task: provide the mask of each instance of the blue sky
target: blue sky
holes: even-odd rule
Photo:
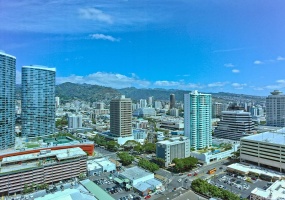
[[[285,1],[279,0],[206,0],[202,1],[194,0],[100,0],[95,1],[81,0],[66,1],[62,0],[0,0],[0,49],[17,57],[18,82],[22,65],[36,64],[57,68],[57,83],[68,82],[96,84],[118,88],[128,87],[149,88],[169,88],[191,90],[196,89],[205,92],[228,92],[261,95],[268,95],[274,88],[285,92],[285,11]]]

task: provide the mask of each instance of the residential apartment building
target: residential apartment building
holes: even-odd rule
[[[113,136],[120,137],[125,137],[132,136],[132,102],[130,98],[125,98],[124,94],[120,99],[115,99],[110,102],[110,131]]]
[[[246,163],[254,164],[259,166],[276,170],[285,173],[285,134],[279,133],[266,132],[258,134],[249,136],[241,138],[240,149],[240,161]]]
[[[0,149],[6,149],[14,146],[15,142],[15,106],[16,108],[15,101],[15,87],[16,81],[15,83],[16,77],[16,57],[13,56],[0,51]]]
[[[191,148],[196,149],[194,150],[206,148],[212,145],[212,124],[211,120],[212,112],[212,99],[210,94],[205,94],[199,93],[195,89],[192,93],[184,95],[184,116],[185,136],[190,139],[190,144]]]
[[[212,104],[212,118],[217,118],[221,117],[221,116],[223,109],[223,104],[221,103],[216,102]]]
[[[77,147],[75,148],[64,149],[58,150],[42,150],[38,153],[36,153],[21,155],[8,157],[4,157],[1,162],[0,181],[0,194],[13,194],[19,192],[23,190],[25,185],[48,183],[55,183],[63,180],[72,178],[77,177],[81,174],[86,174],[87,170],[87,155],[81,148]]]
[[[190,156],[190,143],[189,138],[185,137],[174,137],[176,138],[171,138],[168,140],[161,141],[156,143],[156,156],[165,160],[165,165],[166,167],[169,166],[174,158],[185,158]]]
[[[55,130],[55,74],[56,72],[55,68],[48,68],[40,66],[23,66],[22,69],[22,116],[21,114],[22,122],[22,136],[35,137],[53,134]]]
[[[239,141],[241,137],[243,137],[255,133],[254,128],[254,123],[252,119],[251,113],[239,110],[237,111],[222,111],[222,115],[221,119],[222,120],[217,123],[217,127],[214,131],[214,136],[218,138],[221,138],[234,140]]]
[[[274,90],[266,99],[266,122],[268,126],[272,126],[283,127],[285,126],[285,95],[282,95],[282,92],[278,90]]]
[[[69,129],[73,129],[82,128],[82,115],[70,115],[72,116],[68,116],[68,127]]]

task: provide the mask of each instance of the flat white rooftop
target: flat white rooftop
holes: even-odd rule
[[[54,71],[55,73],[56,69],[57,68],[49,68],[44,66],[38,65],[32,65],[30,66],[23,66],[23,68],[27,68],[38,69],[43,70]]]
[[[245,173],[252,172],[265,175],[272,177],[278,177],[280,179],[281,177],[285,178],[284,174],[277,172],[262,168],[257,166],[245,165],[239,163],[235,163],[228,166],[226,167],[228,168],[243,172]]]
[[[265,190],[264,190],[260,188],[256,188],[250,193],[267,199],[281,200],[285,200],[285,181],[283,180],[277,180],[279,181],[275,181],[270,187]]]
[[[66,189],[63,191],[58,191],[52,194],[48,194],[43,197],[39,197],[34,199],[37,200],[98,200],[91,194],[89,194],[89,193],[85,188],[81,186],[80,188],[74,189]]]
[[[149,175],[153,175],[153,173],[148,172],[148,171],[136,166],[134,167],[126,169],[124,172],[121,172],[121,175],[125,177],[130,180],[134,180],[145,177]]]
[[[269,132],[265,132],[263,133],[247,136],[240,139],[243,140],[248,140],[258,142],[263,142],[268,143],[281,145],[285,145],[285,133],[277,133]]]
[[[189,141],[188,137],[176,137],[172,138],[168,139],[170,140],[166,140],[158,142],[159,144],[172,145],[178,144],[185,143],[185,141],[186,141],[190,142]]]

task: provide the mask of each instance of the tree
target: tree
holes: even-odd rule
[[[142,146],[144,147],[142,147],[145,152],[150,153],[155,153],[156,151],[156,144],[152,143],[148,143],[144,145]]]
[[[171,162],[175,163],[175,167],[174,168],[176,172],[178,172],[187,171],[192,169],[197,165],[198,161],[199,160],[195,158],[190,156],[190,157],[178,159],[178,158],[173,159],[173,161]]]
[[[156,164],[160,167],[165,167],[165,160],[161,158],[155,158],[153,159]]]
[[[119,147],[119,144],[115,141],[108,141],[106,144],[108,150],[114,151],[118,149],[117,148]]]
[[[130,165],[134,160],[134,157],[129,154],[125,152],[120,152],[122,153],[117,153],[117,154],[121,161],[124,166]]]
[[[138,166],[139,166],[152,172],[153,172],[159,169],[159,166],[157,164],[153,163],[146,159],[141,159],[138,164]]]

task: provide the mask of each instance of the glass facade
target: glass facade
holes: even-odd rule
[[[47,68],[35,66],[23,66],[22,69],[22,135],[29,137],[35,137],[53,134],[55,130],[55,73],[56,73],[54,68]]]
[[[16,57],[0,52],[0,148],[1,150],[9,148],[14,146],[15,142],[15,90],[16,68]]]

